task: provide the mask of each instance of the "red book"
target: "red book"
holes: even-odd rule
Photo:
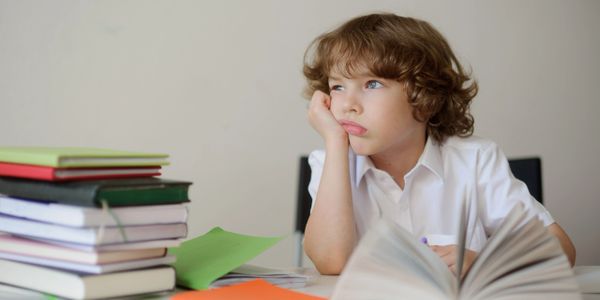
[[[160,176],[160,166],[142,167],[113,167],[91,168],[57,168],[45,166],[21,164],[0,162],[0,176],[7,176],[49,181],[62,181],[92,179],[126,178],[135,177],[145,177]]]

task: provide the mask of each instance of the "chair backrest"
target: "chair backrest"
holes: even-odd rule
[[[537,157],[530,158],[509,159],[509,164],[514,176],[526,184],[532,196],[541,203],[543,204],[542,185],[541,158]],[[307,156],[302,156],[300,159],[297,198],[296,223],[295,228],[296,232],[304,233],[305,227],[311,210],[312,199],[308,191],[308,186],[311,176],[311,170],[309,165]]]
[[[312,199],[308,191],[308,186],[310,181],[311,175],[311,169],[308,160],[307,156],[300,157],[299,172],[298,183],[297,198],[296,221],[295,229],[297,233],[298,232],[304,233],[304,231],[310,212],[312,201]]]
[[[528,158],[509,159],[510,168],[516,178],[524,182],[527,186],[531,195],[538,201],[543,204],[542,179],[541,159],[538,157],[532,157]]]

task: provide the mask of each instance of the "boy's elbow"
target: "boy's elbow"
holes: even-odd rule
[[[305,245],[305,251],[308,256],[309,257],[320,274],[325,275],[339,275],[342,271],[346,264],[348,260],[350,253],[341,249],[331,249],[325,250],[319,247],[318,251],[314,251]]]
[[[339,259],[327,259],[323,261],[319,262],[317,262],[313,261],[317,270],[318,270],[321,275],[340,275],[345,265],[347,260],[345,259],[341,259],[337,258]]]

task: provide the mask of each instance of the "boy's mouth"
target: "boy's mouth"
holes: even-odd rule
[[[359,124],[354,122],[345,120],[342,120],[338,123],[345,129],[348,134],[356,136],[362,136],[366,134],[367,130],[367,129],[363,127]]]

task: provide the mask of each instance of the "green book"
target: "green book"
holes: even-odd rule
[[[168,253],[176,255],[176,261],[174,264],[176,271],[176,279],[177,285],[194,289],[206,289],[213,281],[244,264],[269,248],[282,239],[282,237],[263,237],[244,235],[226,231],[217,226],[207,233],[201,236],[194,238],[183,243],[177,248],[170,248]]]
[[[101,207],[104,200],[109,207],[122,206],[168,204],[188,202],[188,190],[191,182],[180,181],[157,178],[141,178],[60,182],[52,182],[0,177],[0,193],[12,197],[46,201],[78,206]]]
[[[153,153],[135,152],[95,148],[71,147],[0,147],[0,162],[5,162],[66,168],[64,167],[107,167],[130,166],[152,166],[167,165],[168,154]]]

